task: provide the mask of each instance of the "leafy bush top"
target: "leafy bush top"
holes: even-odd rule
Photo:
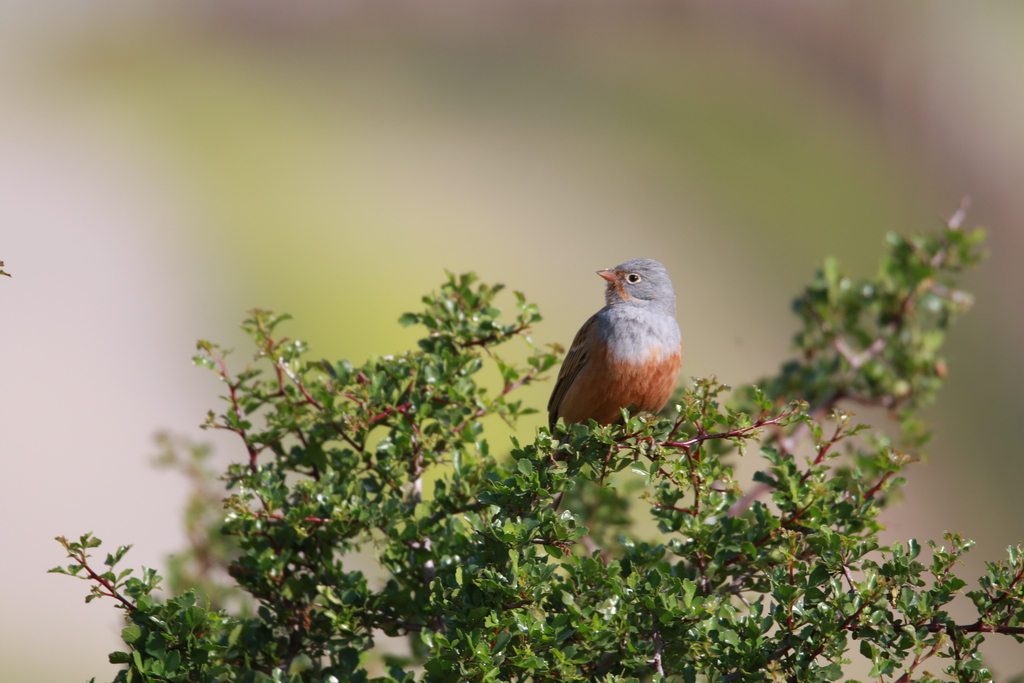
[[[976,622],[953,623],[945,607],[966,585],[952,570],[971,543],[951,534],[924,559],[917,541],[879,548],[877,515],[929,433],[914,415],[934,397],[947,371],[939,352],[948,324],[972,302],[956,285],[956,275],[979,260],[981,233],[949,228],[938,236],[889,237],[889,253],[875,277],[854,282],[830,259],[796,302],[798,355],[774,377],[731,391],[714,379],[696,379],[661,416],[626,416],[618,426],[559,425],[496,455],[484,437],[481,418],[492,414],[511,422],[530,411],[513,398],[516,388],[545,377],[561,351],[535,348],[530,336],[540,314],[517,292],[515,320],[501,323],[494,301],[502,286],[480,285],[472,275],[452,276],[401,323],[426,330],[417,350],[363,364],[305,360],[306,345],[277,336],[285,317],[258,310],[243,324],[258,349],[256,364],[233,374],[219,346],[201,341],[196,362],[216,372],[225,389],[223,413],[210,413],[206,426],[238,434],[247,456],[223,475],[228,494],[212,528],[232,543],[210,543],[210,534],[194,533],[192,571],[176,566],[196,587],[159,602],[156,572],[115,571],[128,547],[107,556],[105,570],[91,567],[88,552],[100,543],[90,535],[63,543],[73,563],[57,570],[91,580],[93,597],[112,596],[125,611],[124,651],[111,654],[120,681],[343,681],[379,680],[612,681],[663,679],[686,681],[837,681],[856,652],[871,662],[873,679],[932,680],[932,664],[963,682],[989,680],[977,647],[993,631],[1021,639],[1024,560],[1016,547],[966,594],[978,610]],[[885,406],[902,427],[898,440],[854,422],[851,407]],[[764,462],[752,485],[734,479],[734,460],[752,450]],[[374,648],[382,635],[410,637],[407,656],[381,655]],[[380,569],[371,576],[351,567],[354,552],[371,549]],[[501,385],[491,391],[477,380],[486,363],[496,367]],[[526,343],[525,361],[507,361],[506,343]],[[211,570],[224,566],[235,588],[215,584]],[[646,514],[658,530],[644,538],[635,521]]]

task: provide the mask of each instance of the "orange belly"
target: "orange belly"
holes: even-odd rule
[[[593,418],[600,424],[609,424],[620,420],[620,410],[627,407],[630,411],[657,412],[662,409],[676,388],[681,364],[681,349],[662,357],[660,347],[652,353],[647,361],[639,363],[615,361],[607,356],[591,358],[575,378],[559,407],[558,414],[568,423],[584,423]]]

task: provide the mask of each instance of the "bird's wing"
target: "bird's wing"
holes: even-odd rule
[[[561,403],[573,382],[588,361],[588,352],[591,347],[591,341],[590,336],[596,334],[597,313],[585,322],[576,335],[563,362],[553,391],[548,403],[549,421],[549,426],[553,427],[558,418],[558,410]]]

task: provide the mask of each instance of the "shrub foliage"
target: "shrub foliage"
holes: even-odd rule
[[[206,427],[237,433],[246,454],[221,477],[228,491],[209,534],[192,533],[205,566],[223,564],[234,588],[203,581],[209,572],[189,573],[192,588],[174,585],[171,598],[157,599],[157,572],[116,569],[129,548],[119,547],[99,568],[89,555],[101,543],[90,534],[63,543],[72,563],[55,570],[91,581],[90,599],[110,596],[125,613],[124,650],[110,654],[119,681],[630,681],[833,681],[855,657],[866,657],[876,680],[929,680],[943,672],[961,681],[990,680],[977,648],[994,632],[1021,640],[1024,557],[1016,547],[969,591],[953,570],[971,543],[953,534],[924,551],[917,541],[880,548],[878,515],[929,434],[915,414],[933,398],[947,371],[939,352],[947,327],[972,301],[956,284],[957,275],[979,260],[981,234],[950,227],[937,236],[891,237],[877,276],[855,282],[830,259],[796,301],[798,356],[765,381],[731,390],[714,379],[696,379],[661,416],[628,416],[617,426],[564,425],[497,449],[484,439],[482,418],[493,414],[511,423],[530,411],[513,398],[517,388],[546,377],[561,350],[536,348],[530,336],[541,315],[517,292],[515,319],[502,323],[493,301],[502,288],[478,283],[473,275],[452,276],[400,323],[425,330],[416,350],[362,364],[307,360],[305,344],[278,336],[284,317],[256,310],[243,325],[256,346],[256,363],[233,373],[218,345],[200,341],[196,363],[212,370],[224,386],[224,410],[209,415]],[[856,423],[850,410],[859,406],[884,406],[899,424],[897,437]],[[961,593],[975,604],[977,620],[956,624],[946,608]],[[736,481],[733,466],[742,455],[763,459],[754,482]],[[374,649],[388,637],[402,637],[402,656]],[[490,366],[499,381],[480,383]],[[246,598],[228,606],[231,591]]]

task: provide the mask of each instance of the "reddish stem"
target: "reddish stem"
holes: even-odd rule
[[[108,590],[103,594],[116,599],[122,603],[129,611],[136,611],[136,606],[118,593],[115,587],[109,580],[98,574],[88,565],[84,552],[75,558],[86,571],[91,579],[95,581]]]

